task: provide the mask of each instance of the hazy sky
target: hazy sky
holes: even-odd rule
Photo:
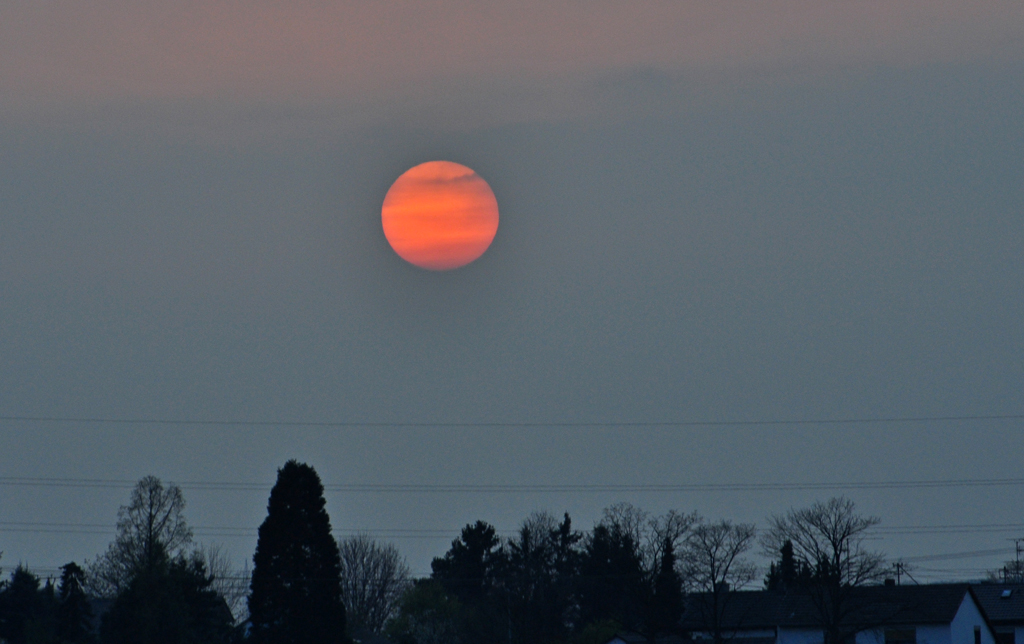
[[[884,522],[876,546],[897,558],[984,551],[989,555],[918,561],[919,580],[974,577],[1012,557],[1012,537],[1024,537],[1024,419],[859,424],[629,427],[544,426],[561,423],[753,421],[1024,415],[1024,4],[1013,2],[550,2],[336,2],[0,2],[0,416],[262,422],[260,427],[0,420],[0,565],[50,569],[103,551],[127,487],[81,480],[132,481],[148,474],[185,484],[189,517],[202,541],[221,543],[238,563],[251,557],[277,467],[290,457],[311,463],[329,486],[400,484],[504,485],[807,484],[803,489],[652,491],[327,491],[335,529],[391,537],[422,574],[466,522],[482,519],[510,531],[532,510],[567,511],[585,529],[614,501],[761,523],[767,515],[843,492]],[[416,270],[388,249],[379,210],[390,183],[411,166],[436,158],[468,165],[492,185],[502,217],[494,245],[479,261],[449,274]],[[869,489],[821,484],[1016,478],[1017,483]],[[470,423],[460,427],[295,427],[272,422]],[[252,483],[238,491],[202,483]],[[531,423],[535,426],[483,427],[472,423]],[[969,533],[935,526],[989,526]]]

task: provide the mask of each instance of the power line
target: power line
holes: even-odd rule
[[[392,428],[628,428],[715,427],[824,425],[980,421],[1017,420],[1024,419],[1024,414],[1001,414],[997,415],[961,415],[898,417],[875,417],[816,419],[743,420],[729,421],[677,421],[561,422],[428,422],[338,421],[285,421],[140,418],[37,416],[0,416],[0,421],[15,422],[141,425],[252,427]]]
[[[869,531],[873,534],[885,535],[894,534],[946,534],[988,532],[1009,532],[1024,529],[1024,523],[1009,523],[1001,524],[991,523],[989,524],[960,524],[905,526],[882,526],[873,528]]]
[[[109,535],[115,532],[117,528],[116,524],[45,522],[18,522],[2,521],[0,525],[0,532],[56,533]],[[441,538],[450,539],[459,535],[462,528],[446,529],[416,528],[385,528],[381,529],[333,529],[332,534],[343,536],[356,536],[363,535],[371,537],[392,538]],[[199,536],[223,536],[254,537],[258,536],[258,530],[250,527],[212,526],[190,526],[193,534]],[[516,530],[495,530],[500,534],[510,535],[519,532]]]
[[[962,524],[895,526],[871,529],[870,533],[876,535],[919,535],[978,532],[1015,532],[1023,527],[1022,523],[1002,524]],[[22,522],[0,521],[0,532],[91,534],[111,534],[117,529],[115,524],[86,523]],[[404,539],[409,538],[450,539],[458,536],[462,527],[448,528],[380,528],[364,529],[354,528],[333,530],[334,535],[346,536],[365,535],[370,537]],[[257,537],[257,529],[249,527],[217,526],[201,526],[192,526],[193,533],[198,536],[239,537]],[[517,534],[516,528],[495,531],[504,535]]]
[[[942,561],[989,556],[1002,554],[1006,554],[1007,548],[1001,548],[997,549],[992,549],[930,555],[911,557],[905,557],[903,561],[910,562]]]
[[[919,489],[965,487],[1000,487],[1024,485],[1024,478],[978,478],[974,479],[947,479],[823,482],[629,484],[373,484],[361,483],[324,485],[325,491],[345,493],[383,493],[476,494],[623,493],[628,492],[651,493],[703,493],[726,492],[901,489]],[[92,479],[0,476],[0,486],[55,488],[103,488],[132,489],[138,482],[124,479]],[[177,483],[181,489],[196,491],[268,491],[273,484],[263,483],[221,481],[186,481]]]

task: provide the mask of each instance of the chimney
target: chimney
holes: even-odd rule
[[[892,578],[886,578],[884,581],[884,585],[887,587],[892,587],[896,586],[896,580]]]

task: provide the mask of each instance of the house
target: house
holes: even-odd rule
[[[617,634],[605,644],[689,644],[689,641],[679,635],[660,635],[653,641],[643,635],[633,632],[622,632]]]
[[[982,608],[987,615],[993,627],[999,644],[1024,644],[1024,585],[1018,584],[980,584],[971,586]]]
[[[856,644],[997,644],[994,628],[969,584],[936,584],[907,586],[874,586],[855,589],[847,603],[849,614],[842,622],[855,636]],[[721,633],[735,644],[820,644],[823,640],[823,632],[815,605],[808,593],[774,591],[741,591],[728,594],[724,608],[719,611]],[[696,643],[712,641],[712,630],[709,626],[707,596],[696,595],[689,597],[682,627],[691,633]]]

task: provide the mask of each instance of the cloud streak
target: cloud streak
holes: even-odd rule
[[[640,68],[677,72],[822,67],[867,64],[913,65],[997,56],[1021,57],[1024,10],[1019,3],[988,1],[969,4],[933,1],[826,3],[792,0],[769,3],[651,3],[594,2],[584,6],[569,2],[485,3],[456,2],[436,3],[193,2],[167,3],[106,1],[85,4],[69,2],[12,3],[0,9],[0,82],[6,89],[7,103],[77,105],[129,100],[144,101],[204,100],[297,102],[365,97],[385,99],[436,86],[484,79],[538,81]]]

